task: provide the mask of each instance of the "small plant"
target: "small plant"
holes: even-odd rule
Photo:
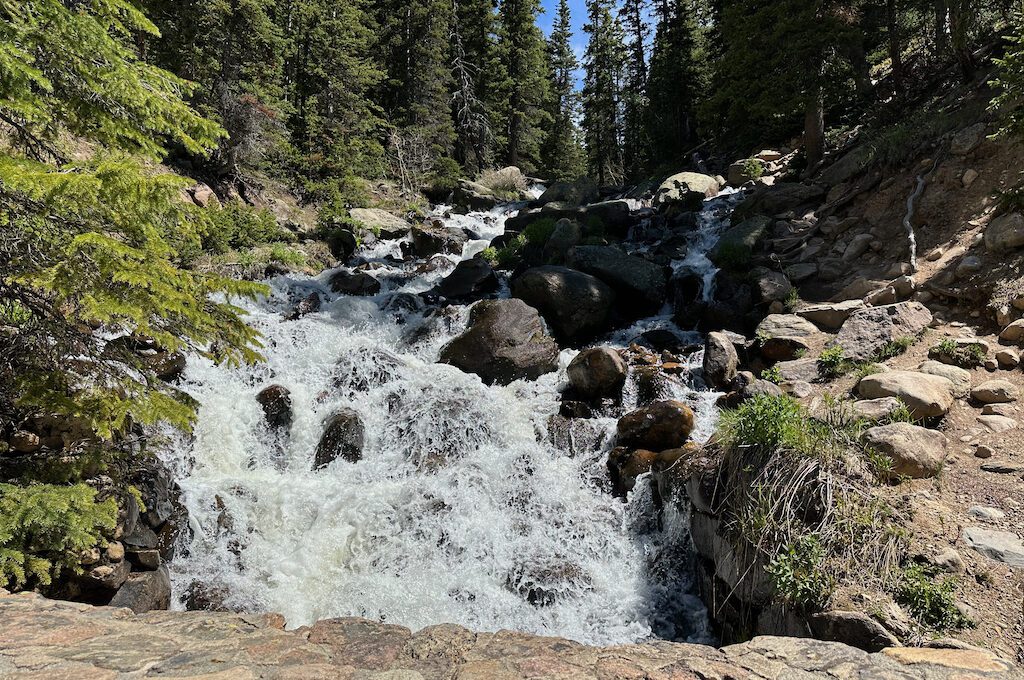
[[[484,256],[494,267],[505,270],[514,269],[520,260],[520,254],[523,248],[527,243],[526,237],[521,234],[510,240],[507,244],[500,248],[496,249],[492,247],[485,249]]]
[[[785,307],[788,312],[794,312],[800,305],[802,301],[800,297],[799,292],[796,287],[792,287],[787,295],[784,302]]]
[[[492,246],[489,246],[482,251],[479,255],[493,267],[498,265],[498,249]]]
[[[901,355],[907,351],[915,342],[914,337],[904,336],[887,342],[876,352],[874,357],[877,362],[883,362]]]
[[[850,372],[853,368],[853,364],[845,358],[843,347],[837,345],[833,347],[823,350],[818,359],[818,366],[819,374],[827,380],[835,380]]]
[[[522,234],[530,244],[542,246],[548,241],[556,229],[557,221],[552,218],[542,218],[531,223],[523,230]]]
[[[486,170],[480,174],[477,182],[500,196],[508,198],[516,198],[522,192],[529,188],[529,181],[517,167],[508,167],[498,170]]]
[[[761,375],[761,379],[768,381],[777,385],[782,382],[782,376],[778,366],[773,366],[762,371]]]
[[[914,423],[915,420],[912,413],[906,403],[897,398],[898,404],[888,415],[885,419],[886,423],[889,424],[902,422],[907,423]]]
[[[968,369],[974,368],[983,364],[987,357],[987,353],[983,345],[977,343],[961,344],[950,338],[945,338],[929,351],[929,355],[933,358]]]
[[[723,440],[732,446],[756,448],[765,452],[783,448],[801,451],[807,451],[806,440],[808,435],[806,415],[798,402],[787,396],[765,395],[759,395],[743,403],[737,410],[723,413],[721,433]]]
[[[976,625],[957,608],[954,593],[958,585],[958,579],[952,575],[938,579],[938,570],[934,567],[917,564],[912,564],[903,570],[894,594],[896,601],[907,608],[910,614],[925,628],[938,632],[962,629]]]
[[[858,381],[866,377],[880,373],[883,369],[875,363],[863,363],[858,365],[853,369],[854,375]]]
[[[799,611],[808,612],[821,610],[827,602],[834,588],[834,580],[825,567],[826,551],[817,536],[809,535],[800,538],[789,544],[767,565],[766,570],[771,577],[779,596],[787,603]]]
[[[764,164],[760,159],[754,158],[747,158],[743,164],[743,172],[744,176],[752,180],[756,180],[763,176],[765,168],[764,169]]]

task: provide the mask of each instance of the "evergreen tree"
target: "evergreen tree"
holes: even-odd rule
[[[648,6],[646,0],[625,0],[620,11],[621,22],[626,36],[626,48],[625,85],[623,93],[623,124],[624,170],[627,177],[637,178],[646,170],[650,159],[650,147],[646,119],[649,102],[648,89],[647,42],[650,32],[646,17]]]
[[[549,79],[551,85],[550,112],[551,124],[543,143],[541,167],[545,177],[553,181],[572,181],[581,177],[585,172],[583,152],[579,139],[577,120],[579,104],[575,86],[576,74],[579,64],[571,44],[572,37],[571,16],[568,0],[560,0],[551,36],[548,41],[547,52]]]
[[[620,182],[623,178],[623,167],[621,93],[625,59],[623,32],[613,13],[614,0],[587,0],[588,22],[584,27],[589,39],[584,61],[585,77],[582,100],[583,125],[589,170],[601,184]]]
[[[212,150],[224,132],[214,123],[203,118],[181,100],[190,90],[185,81],[137,59],[133,39],[138,34],[154,36],[157,30],[130,0],[113,0],[85,5],[71,0],[0,0],[0,122],[11,143],[0,155],[0,328],[0,396],[13,395],[17,408],[80,418],[108,438],[134,421],[189,424],[192,407],[149,372],[129,369],[118,354],[108,352],[102,334],[91,330],[138,333],[171,350],[188,348],[210,357],[232,361],[255,360],[256,335],[229,305],[211,298],[214,293],[255,293],[260,287],[183,270],[176,264],[179,251],[195,245],[205,227],[203,212],[180,199],[185,179],[145,166],[127,153],[160,160],[168,140],[198,155]],[[65,143],[83,139],[91,144],[90,156],[73,161]]]
[[[653,152],[653,160],[656,165],[671,164],[679,165],[684,160],[682,155],[696,143],[696,109],[701,85],[694,60],[696,44],[696,20],[689,0],[661,0],[657,6],[658,23],[652,55],[649,84],[650,102],[647,118],[647,133]]]
[[[452,100],[452,113],[456,129],[455,159],[470,172],[478,172],[492,163],[495,150],[495,122],[496,100],[494,82],[504,82],[503,65],[498,57],[495,41],[496,17],[492,0],[452,0],[454,20],[450,40],[452,52],[452,73],[454,89]]]
[[[545,40],[535,21],[540,11],[539,0],[502,0],[499,11],[500,24],[499,39],[500,52],[504,64],[503,119],[505,135],[503,156],[505,164],[520,167],[527,171],[534,171],[540,163],[540,147],[544,130],[549,123],[546,106],[549,95],[545,64]]]

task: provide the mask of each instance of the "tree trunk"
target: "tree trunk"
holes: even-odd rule
[[[948,30],[948,0],[934,0],[934,44],[935,56],[940,59],[946,55],[949,49]]]
[[[888,49],[891,62],[893,86],[893,93],[896,98],[901,97],[903,90],[903,70],[902,53],[900,40],[898,8],[896,6],[896,0],[886,0],[888,39]]]
[[[806,106],[804,140],[807,163],[806,174],[809,176],[823,160],[824,152],[824,108],[821,93],[819,92],[809,98]]]
[[[952,47],[959,66],[966,82],[971,82],[975,75],[977,66],[970,43],[970,33],[971,23],[974,19],[971,0],[953,0],[950,7],[950,30],[952,38]]]

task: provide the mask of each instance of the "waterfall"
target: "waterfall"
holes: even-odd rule
[[[183,387],[201,405],[192,435],[174,435],[163,456],[177,479],[191,524],[170,567],[179,608],[198,585],[229,609],[282,612],[291,628],[334,616],[359,616],[414,628],[447,622],[482,630],[510,629],[565,637],[591,644],[627,643],[657,637],[709,642],[705,608],[691,593],[687,520],[670,506],[659,520],[648,484],[639,484],[626,503],[608,493],[606,461],[614,436],[615,417],[573,422],[570,445],[550,431],[573,350],[562,351],[559,371],[532,382],[490,387],[453,367],[436,363],[439,348],[466,328],[468,306],[432,316],[391,303],[397,295],[427,291],[445,275],[445,267],[416,269],[423,261],[400,263],[398,244],[384,242],[361,251],[383,286],[377,297],[334,295],[327,284],[331,271],[316,277],[284,276],[269,280],[270,295],[244,305],[248,321],[265,336],[265,364],[230,369],[190,356]],[[312,459],[326,419],[342,407],[356,410],[365,424],[366,446],[358,464],[338,459],[322,470],[312,472]],[[442,206],[436,213],[450,228],[468,228],[477,236],[452,263],[476,253],[504,229],[505,211],[449,216]],[[287,437],[268,431],[255,394],[273,383],[289,389],[294,417]],[[705,254],[725,224],[721,202],[709,201],[686,262],[678,265],[707,269]],[[684,382],[672,384],[669,396],[689,402],[697,410],[697,438],[709,438],[715,423],[714,396]],[[283,312],[313,291],[325,301],[319,311],[294,321],[283,321]],[[607,338],[602,344],[623,345],[648,327],[673,328],[666,313]]]

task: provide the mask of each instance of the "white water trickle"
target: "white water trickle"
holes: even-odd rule
[[[709,642],[704,606],[691,593],[687,520],[669,503],[659,522],[649,485],[640,483],[626,504],[608,493],[606,459],[614,435],[614,417],[592,419],[582,449],[571,453],[552,444],[548,431],[574,350],[563,351],[560,370],[534,381],[487,387],[477,377],[435,362],[441,347],[465,328],[469,308],[427,316],[384,304],[396,294],[425,292],[445,275],[444,271],[413,272],[421,262],[397,263],[398,244],[380,243],[363,251],[383,289],[371,298],[335,295],[326,284],[332,271],[316,277],[288,276],[272,279],[270,297],[243,305],[250,323],[264,335],[266,363],[234,370],[190,357],[184,387],[201,405],[194,435],[178,437],[165,457],[181,488],[192,529],[170,567],[179,608],[198,584],[226,608],[283,613],[290,628],[335,616],[358,616],[419,628],[448,621],[479,630],[511,629],[565,637],[592,644],[617,644],[659,637]],[[325,420],[343,407],[356,410],[365,424],[366,444],[359,463],[339,459],[315,473],[310,468]],[[474,232],[461,257],[471,257],[504,230],[505,211],[452,216],[442,206],[433,213],[449,226]],[[289,389],[295,418],[283,441],[268,432],[255,394],[273,383]],[[699,272],[722,227],[721,202],[709,202],[684,265]],[[696,439],[707,440],[715,425],[714,396],[679,381],[669,395],[692,403],[697,413]],[[326,301],[320,311],[295,321],[283,321],[283,312],[314,290]],[[671,326],[661,315],[608,338],[605,344],[626,344],[630,333]]]

